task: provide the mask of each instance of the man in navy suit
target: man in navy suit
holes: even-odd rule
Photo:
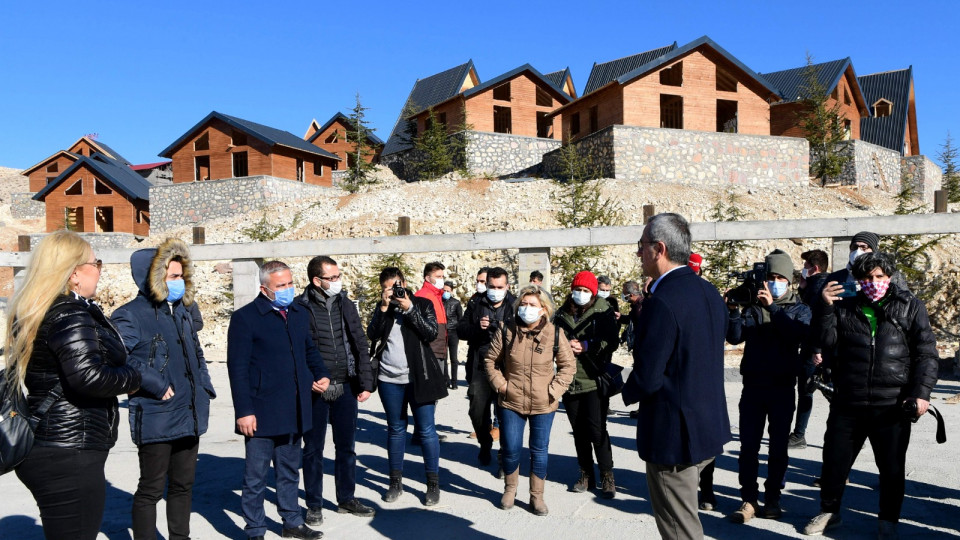
[[[624,404],[640,403],[637,431],[638,456],[646,462],[646,477],[658,530],[663,538],[703,538],[703,530],[697,514],[697,491],[700,471],[723,451],[723,445],[731,439],[724,388],[723,364],[724,344],[729,315],[721,295],[710,283],[696,275],[686,264],[690,255],[691,235],[687,221],[678,214],[665,213],[653,217],[645,227],[638,245],[638,255],[645,275],[653,279],[650,297],[644,300],[635,333],[633,370],[623,390]]]
[[[324,392],[329,384],[329,374],[310,332],[310,316],[305,308],[293,302],[295,294],[291,272],[287,265],[279,261],[269,261],[260,268],[260,293],[254,301],[233,313],[228,330],[228,370],[236,420],[236,432],[245,436],[245,469],[242,487],[241,507],[246,524],[245,532],[251,539],[263,538],[267,528],[263,504],[270,461],[274,462],[278,510],[283,522],[282,537],[318,539],[323,534],[306,526],[298,502],[299,472],[302,434],[312,428],[312,392]]]

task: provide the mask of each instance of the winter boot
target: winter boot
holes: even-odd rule
[[[548,508],[544,501],[543,495],[545,479],[539,477],[535,474],[531,472],[530,479],[530,508],[533,513],[539,516],[544,516],[548,515]]]
[[[402,483],[402,471],[390,471],[390,485],[386,493],[381,497],[384,502],[395,502],[403,492]]]
[[[505,483],[504,492],[501,499],[500,508],[506,510],[513,509],[517,491],[519,478],[519,467],[512,473],[505,475],[504,481]]]

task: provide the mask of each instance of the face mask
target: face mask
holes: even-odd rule
[[[536,307],[532,306],[528,306],[524,305],[519,307],[518,314],[522,321],[527,324],[531,324],[538,320],[541,315],[541,308]]]
[[[610,295],[610,291],[598,291],[597,296],[600,298],[608,298]]]
[[[630,296],[626,294],[624,294],[621,296],[623,301],[628,301],[630,300]]]
[[[274,291],[275,299],[271,302],[274,307],[281,308],[286,308],[293,302],[295,295],[295,290],[293,286],[288,288]]]
[[[784,295],[787,290],[788,282],[772,281],[768,281],[767,284],[772,296],[776,299]]]
[[[809,276],[809,272],[807,268],[803,268],[801,271],[801,276],[805,279],[807,279]]]
[[[852,251],[850,254],[849,262],[851,266],[852,265],[856,259],[856,258],[868,252],[861,250],[863,249],[857,249],[856,251]]]
[[[487,289],[484,283],[480,282],[478,282],[476,286],[476,292],[481,294],[485,293]]]
[[[592,297],[592,293],[588,291],[572,291],[572,297],[573,301],[579,306],[582,306],[588,303]]]
[[[342,289],[342,282],[338,280],[339,281],[333,282],[326,282],[329,284],[329,288],[323,291],[330,297],[338,295]]]
[[[175,302],[179,300],[184,296],[185,290],[185,281],[181,279],[177,279],[179,280],[165,281],[168,288],[167,302]]]
[[[487,289],[486,292],[487,297],[491,302],[495,304],[501,302],[505,297],[506,293],[506,289]]]
[[[862,292],[873,302],[877,302],[885,296],[888,290],[890,282],[889,280],[882,281],[860,280],[859,282]]]
[[[451,298],[451,293],[446,291],[442,294],[442,298],[445,300],[447,300]]]
[[[433,285],[438,289],[443,290],[444,283],[444,279],[443,278],[439,278],[433,282]]]

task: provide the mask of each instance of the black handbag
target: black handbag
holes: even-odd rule
[[[16,384],[10,385],[5,373],[0,372],[0,476],[13,470],[27,458],[34,444],[34,430],[36,426],[43,418],[52,406],[62,395],[62,387],[59,382],[41,403],[36,412],[36,416],[31,416],[26,397]]]
[[[610,398],[620,393],[623,389],[625,382],[622,375],[623,367],[612,362],[608,362],[596,380],[599,394],[603,397]]]

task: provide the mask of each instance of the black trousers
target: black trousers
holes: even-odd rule
[[[163,495],[165,487],[167,491],[167,501],[166,510],[168,533],[167,538],[171,540],[188,540],[190,535],[190,520],[192,496],[192,488],[194,483],[199,443],[198,437],[185,437],[174,441],[145,444],[138,446],[140,473],[139,485],[133,497],[132,514],[132,525],[134,540],[153,540],[157,539],[156,528],[157,515],[156,505]]]
[[[458,375],[458,349],[459,339],[455,331],[448,331],[448,357],[450,368],[450,375],[449,380],[453,382],[457,381]]]
[[[104,469],[108,451],[88,450],[35,446],[26,459],[16,470],[17,476],[32,493],[38,505],[45,537],[49,540],[95,540],[99,532],[104,512],[106,485]]]
[[[602,398],[597,390],[574,395],[566,394],[563,398],[564,407],[572,427],[578,462],[581,469],[593,475],[593,455],[596,454],[597,464],[601,473],[613,471],[613,464],[611,443],[607,428],[607,418],[609,407],[609,398]]]
[[[880,520],[895,522],[899,520],[904,497],[905,481],[905,463],[911,428],[911,421],[905,418],[901,407],[896,405],[855,407],[833,404],[828,418],[823,450],[823,460],[821,484],[821,509],[826,512],[839,512],[846,479],[866,438],[870,440],[879,474],[880,503],[878,516]]]
[[[492,448],[493,440],[491,434],[492,421],[491,408],[493,408],[493,413],[497,415],[497,397],[488,380],[486,374],[476,369],[468,386],[468,394],[469,404],[468,413],[481,450],[488,450]]]
[[[759,455],[765,425],[768,425],[769,440],[767,477],[764,483],[766,505],[779,501],[784,478],[788,465],[788,442],[795,404],[795,395],[793,387],[744,385],[739,405],[741,450],[738,462],[741,499],[745,502],[758,503],[758,493]]]

